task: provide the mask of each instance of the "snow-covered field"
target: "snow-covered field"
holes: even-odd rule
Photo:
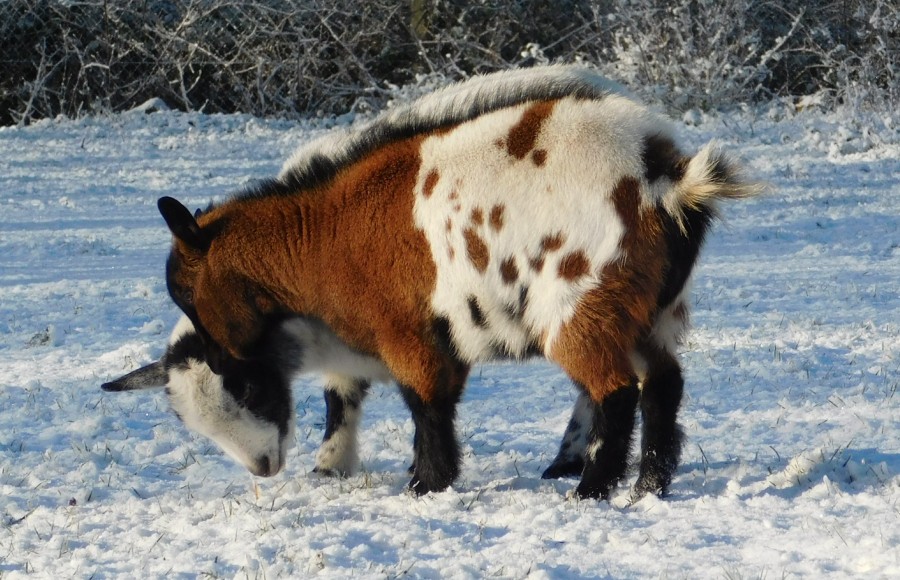
[[[297,432],[285,472],[258,482],[209,443],[186,432],[169,410],[163,392],[101,393],[100,383],[159,356],[178,313],[166,294],[162,270],[170,237],[154,205],[160,195],[172,195],[196,207],[277,171],[292,149],[324,130],[327,120],[300,124],[238,116],[134,112],[110,117],[41,122],[27,128],[0,128],[0,577],[106,577],[451,577],[900,578],[900,115],[828,114],[777,107],[711,118],[690,115],[682,133],[692,147],[716,136],[742,156],[753,173],[772,184],[772,193],[761,199],[728,205],[703,254],[695,285],[694,328],[684,347],[687,387],[680,419],[689,437],[670,497],[627,505],[624,485],[610,503],[566,499],[576,480],[542,481],[539,476],[555,454],[574,394],[563,374],[545,362],[476,367],[461,408],[458,429],[465,455],[462,476],[451,490],[417,499],[405,494],[413,425],[394,387],[375,388],[364,408],[361,474],[341,481],[309,474],[323,430],[322,386],[314,377],[296,384]]]

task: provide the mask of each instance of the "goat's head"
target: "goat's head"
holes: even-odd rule
[[[293,438],[294,413],[289,376],[275,360],[230,361],[224,374],[216,374],[209,365],[203,340],[188,317],[184,316],[175,327],[165,353],[161,359],[102,385],[104,391],[126,391],[165,387],[171,407],[187,428],[211,439],[225,452],[257,476],[273,476],[283,468],[287,449]]]
[[[190,320],[205,349],[205,360],[215,373],[231,374],[225,369],[226,365],[242,366],[241,360],[259,357],[257,350],[265,331],[266,317],[271,306],[266,291],[233,268],[243,249],[216,242],[227,223],[228,218],[202,213],[192,214],[184,205],[169,196],[158,200],[158,208],[175,238],[166,267],[167,288],[172,299]]]

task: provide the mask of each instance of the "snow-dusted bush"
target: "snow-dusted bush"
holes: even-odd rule
[[[304,115],[380,108],[398,93],[393,88],[416,83],[418,79],[453,81],[478,73],[556,61],[592,63],[640,93],[672,108],[717,107],[760,98],[821,94],[823,102],[884,106],[897,101],[900,63],[900,17],[892,0],[850,0],[823,4],[806,0],[758,3],[751,0],[439,0],[125,0],[121,1],[7,0],[0,7],[0,124],[25,123],[36,118],[128,109],[155,97],[178,109],[274,115]]]
[[[783,55],[782,49],[796,32],[801,18],[782,11],[775,14],[775,20],[790,20],[784,33],[776,37],[765,33],[761,25],[764,10],[751,11],[747,0],[710,0],[673,2],[665,0],[613,0],[614,10],[598,15],[613,32],[608,61],[603,67],[643,93],[653,95],[675,108],[720,106],[754,97],[769,90],[767,83],[773,76],[773,67]]]
[[[897,101],[900,68],[900,12],[886,0],[855,0],[848,2],[814,3],[807,0],[756,3],[748,0],[610,0],[595,15],[613,35],[602,68],[647,96],[655,97],[673,108],[728,106],[732,103],[774,96],[802,96],[821,92],[829,104],[844,103],[879,105]]]

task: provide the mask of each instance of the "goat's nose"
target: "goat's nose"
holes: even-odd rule
[[[263,456],[257,459],[255,469],[253,470],[255,475],[262,477],[269,477],[274,474],[272,471],[271,463],[268,456]]]

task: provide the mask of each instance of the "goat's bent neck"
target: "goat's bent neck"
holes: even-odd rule
[[[221,268],[255,283],[278,303],[270,305],[272,310],[284,310],[304,315],[315,307],[315,296],[312,290],[318,286],[318,272],[329,246],[316,224],[323,209],[323,200],[314,205],[307,202],[303,193],[295,195],[236,200],[214,210],[209,219],[227,224],[210,248],[209,262],[211,268]]]
[[[341,171],[333,180],[310,191],[235,200],[216,209],[209,219],[225,219],[222,243],[223,257],[236,274],[242,275],[267,293],[275,303],[265,305],[271,312],[314,317],[323,321],[352,348],[373,354],[380,350],[378,345],[398,327],[416,326],[418,330],[430,325],[429,298],[434,289],[435,267],[425,235],[415,227],[413,219],[414,191],[419,170],[418,137],[386,146]]]

